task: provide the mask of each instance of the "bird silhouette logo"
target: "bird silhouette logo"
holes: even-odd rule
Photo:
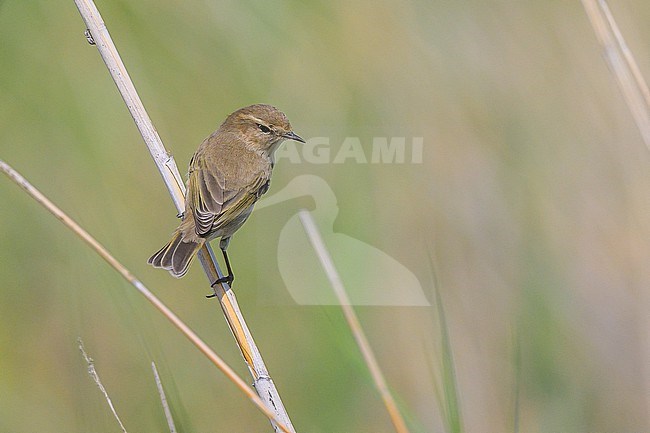
[[[311,213],[347,290],[351,305],[382,306],[430,306],[417,277],[408,268],[388,254],[375,247],[346,234],[334,232],[334,222],[338,214],[337,200],[334,192],[328,183],[318,175],[302,175],[294,178],[282,190],[263,199],[257,205],[257,210],[300,197],[310,196],[315,204],[315,208]],[[290,295],[298,305],[339,305],[325,274],[296,212],[287,221],[280,232],[277,253],[278,268],[282,279]]]

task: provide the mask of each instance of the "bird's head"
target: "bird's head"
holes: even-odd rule
[[[227,117],[220,129],[234,133],[244,140],[246,144],[255,150],[268,152],[269,154],[273,153],[276,149],[283,141],[288,139],[298,141],[304,143],[305,141],[293,131],[290,123],[285,114],[273,106],[265,104],[255,104],[239,109]]]

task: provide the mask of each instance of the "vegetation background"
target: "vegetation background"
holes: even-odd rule
[[[446,1],[241,1],[99,0],[98,6],[158,131],[183,172],[195,148],[234,108],[265,101],[285,110],[300,135],[330,137],[333,153],[346,136],[359,137],[367,147],[375,136],[425,137],[422,164],[293,164],[283,160],[276,169],[271,194],[300,174],[317,174],[335,190],[339,210],[334,229],[383,250],[415,272],[434,305],[433,267],[445,309],[464,429],[469,432],[564,432],[649,432],[650,348],[650,273],[650,158],[610,73],[580,2]],[[118,429],[78,353],[76,339],[82,337],[129,432],[166,431],[149,363],[157,362],[181,431],[268,432],[267,420],[167,322],[63,226],[6,179],[0,182],[0,432],[110,432]],[[215,348],[245,378],[248,374],[215,301],[206,301],[207,285],[197,266],[181,281],[148,266],[145,259],[163,243],[177,223],[171,202],[136,129],[97,52],[85,41],[83,23],[72,1],[1,1],[0,7],[0,155],[92,233]],[[392,432],[392,427],[337,307],[296,305],[285,293],[274,259],[278,232],[299,207],[311,204],[303,199],[259,211],[236,237],[230,249],[237,273],[235,291],[298,432]],[[445,430],[439,402],[450,397],[441,385],[441,331],[434,307],[361,307],[357,309],[391,385],[415,433]],[[650,2],[612,1],[612,10],[647,79],[650,75]]]

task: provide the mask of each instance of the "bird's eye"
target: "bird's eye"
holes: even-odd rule
[[[271,132],[271,129],[268,127],[262,124],[257,124],[258,127],[263,133],[268,134]]]

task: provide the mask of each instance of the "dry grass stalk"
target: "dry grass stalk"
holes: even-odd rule
[[[312,216],[308,211],[303,209],[298,213],[311,244],[315,251],[339,302],[354,338],[360,350],[395,428],[398,433],[408,433],[409,431],[393,397],[389,390],[385,379],[374,354],[351,303],[339,274],[336,269]]]
[[[616,79],[637,126],[647,147],[650,149],[650,92],[646,83],[631,52],[628,47],[605,0],[582,0],[583,5],[598,39],[603,48],[604,55]]]
[[[171,411],[160,378],[155,362],[152,362],[152,368],[156,385],[157,387],[161,402],[170,433],[175,433],[177,432]]]
[[[121,94],[161,174],[178,212],[184,212],[184,203],[185,187],[173,158],[166,150],[141,101],[101,16],[92,0],[74,0],[88,29],[87,35],[89,42],[96,44],[97,48]],[[268,408],[274,412],[277,418],[293,432],[293,427],[275,386],[270,377],[262,358],[239,308],[236,298],[229,285],[225,283],[214,288],[224,314],[253,378],[255,390],[264,401]],[[210,246],[206,244],[198,253],[199,258],[210,283],[223,276]],[[277,431],[278,427],[274,423],[273,427]]]
[[[102,383],[102,382],[96,370],[94,365],[94,361],[87,353],[84,347],[83,341],[79,337],[78,339],[79,349],[87,365],[88,373],[100,390],[104,397],[114,417],[117,421],[123,433],[127,433],[127,432],[123,424],[116,411],[111,399]]]
[[[637,85],[645,101],[647,107],[650,107],[650,90],[642,75],[634,57],[626,43],[618,26],[605,0],[598,0],[599,5],[626,62]]]
[[[216,366],[271,420],[278,425],[278,428],[287,433],[292,433],[276,416],[244,381],[195,333],[124,266],[102,245],[72,219],[33,186],[23,177],[4,161],[0,160],[0,170],[58,219],[84,241],[101,257],[125,279],[132,285],[158,310],[175,326]]]

